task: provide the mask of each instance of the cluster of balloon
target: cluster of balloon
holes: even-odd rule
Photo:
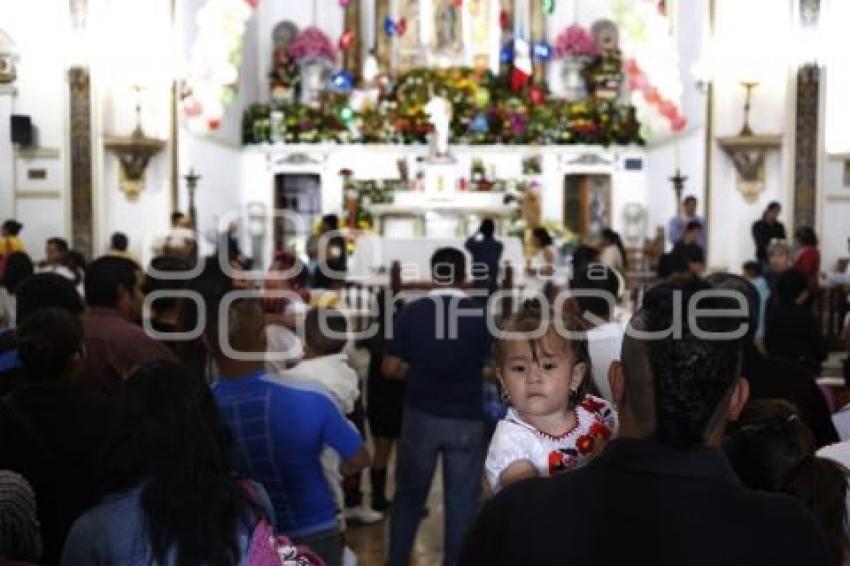
[[[656,87],[650,84],[645,74],[635,59],[631,58],[626,61],[626,68],[629,78],[629,86],[632,91],[640,92],[648,105],[656,107],[659,113],[669,122],[671,130],[678,133],[684,130],[687,124],[687,120],[682,114],[677,106],[672,102],[664,98]]]
[[[401,37],[404,36],[407,30],[407,23],[405,18],[403,17],[396,21],[389,16],[385,18],[383,28],[386,35],[390,37],[395,36]]]

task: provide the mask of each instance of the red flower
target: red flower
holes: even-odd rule
[[[589,433],[590,434],[595,437],[601,438],[607,442],[611,436],[611,432],[609,428],[605,426],[602,422],[596,421],[591,427]]]
[[[576,443],[576,446],[581,455],[585,455],[589,454],[593,452],[595,442],[594,437],[589,434],[579,437]]]
[[[581,406],[587,410],[591,412],[597,412],[605,407],[604,403],[595,399],[590,396],[586,396],[584,400],[582,401]]]

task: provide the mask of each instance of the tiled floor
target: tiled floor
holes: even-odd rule
[[[430,566],[439,565],[442,559],[443,535],[443,506],[441,473],[439,465],[434,478],[428,504],[428,515],[421,524],[418,533],[413,552],[411,564],[415,566]],[[383,566],[386,554],[387,542],[386,530],[388,523],[386,519],[382,522],[367,526],[351,526],[346,534],[349,546],[354,550],[358,558],[358,566]],[[388,483],[392,483],[390,478]]]

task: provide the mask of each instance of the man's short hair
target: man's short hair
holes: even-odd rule
[[[329,230],[338,230],[339,226],[339,219],[337,215],[333,214],[329,214],[322,217],[322,224]]]
[[[689,195],[690,196],[686,196],[683,200],[683,205],[686,205],[691,204],[696,205],[697,203],[697,199],[695,196]]]
[[[120,232],[116,232],[112,234],[110,240],[111,248],[118,251],[125,252],[127,251],[129,243],[128,237],[124,233]]]
[[[703,225],[700,221],[694,220],[692,220],[687,223],[685,227],[685,231],[701,230],[703,229]]]
[[[321,356],[336,354],[342,351],[347,344],[348,340],[346,335],[348,330],[347,321],[343,313],[337,310],[328,308],[312,308],[307,314],[305,320],[305,343],[312,352]]]
[[[97,259],[90,264],[86,272],[85,287],[86,303],[91,306],[116,307],[119,295],[119,288],[124,288],[128,293],[133,294],[137,283],[138,266],[132,261],[123,257],[105,256]]]
[[[632,411],[636,418],[645,422],[652,418],[655,438],[664,444],[680,449],[704,444],[718,416],[718,411],[740,374],[742,346],[741,337],[732,334],[741,324],[741,317],[704,317],[694,320],[689,311],[692,297],[698,292],[712,289],[707,283],[695,277],[685,281],[660,284],[649,291],[644,298],[643,306],[630,324],[630,330],[662,334],[651,338],[628,333],[622,350],[627,399],[644,399],[642,404],[632,403]],[[695,306],[702,310],[713,309],[728,309],[740,306],[732,300],[714,296],[703,298]],[[632,372],[640,372],[640,367],[650,372],[651,380],[645,375],[631,383]],[[710,339],[697,335],[697,329],[703,332],[725,333]],[[647,402],[647,382],[652,384],[652,404]],[[682,334],[676,337],[676,329]]]
[[[172,226],[176,226],[185,216],[185,214],[181,212],[177,211],[171,213],[170,218],[171,224]]]
[[[40,273],[32,276],[23,281],[18,287],[16,294],[16,313],[17,323],[21,324],[41,308],[56,308],[64,310],[76,315],[82,314],[84,308],[84,304],[73,282],[67,278],[54,273]]]
[[[611,304],[615,304],[621,290],[621,281],[613,269],[602,264],[595,263],[587,266],[576,274],[570,284],[570,289],[585,291],[595,291],[604,296],[595,297],[578,294],[576,300],[582,315],[589,313],[605,319],[611,316]]]
[[[5,231],[11,236],[17,236],[20,232],[24,225],[14,219],[9,219],[3,222],[2,229]]]
[[[69,253],[70,249],[68,242],[64,238],[56,237],[52,237],[47,239],[47,244],[55,247],[59,252],[64,253]]]
[[[265,328],[265,319],[261,301],[257,298],[246,297],[235,300],[228,305],[226,325],[227,337],[221,336],[218,319],[207,322],[207,335],[210,345],[214,352],[223,354],[223,347],[226,339],[230,347],[237,352],[244,353],[259,353],[254,351]]]
[[[493,237],[495,230],[495,225],[493,220],[489,218],[485,218],[481,223],[479,228],[479,232],[483,235],[487,237]]]
[[[466,259],[464,253],[457,248],[449,247],[445,247],[436,250],[431,257],[431,271],[434,282],[441,286],[458,286],[464,282],[466,274]]]

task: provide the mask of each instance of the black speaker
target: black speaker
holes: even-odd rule
[[[30,116],[20,115],[11,115],[11,140],[13,144],[17,144],[21,146],[31,146],[33,139],[33,129]]]

